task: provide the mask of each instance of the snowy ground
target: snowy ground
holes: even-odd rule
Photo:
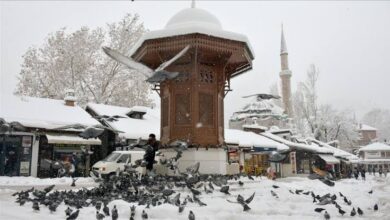
[[[208,205],[202,208],[190,202],[181,215],[177,212],[179,208],[166,204],[146,210],[150,219],[188,219],[189,209],[194,212],[197,220],[203,219],[212,220],[231,220],[235,219],[256,220],[262,220],[273,219],[277,220],[292,219],[302,220],[323,219],[323,214],[313,212],[316,207],[326,208],[333,219],[367,219],[390,220],[390,177],[384,178],[368,176],[367,181],[348,179],[337,181],[335,187],[329,187],[317,180],[312,180],[297,177],[280,179],[273,181],[263,178],[257,178],[253,181],[243,178],[244,185],[240,186],[234,181],[230,182],[231,196],[218,192],[209,195],[205,194],[200,196],[201,200]],[[61,204],[58,208],[56,213],[50,213],[46,207],[42,206],[40,212],[33,212],[31,203],[26,203],[23,207],[17,204],[11,194],[17,190],[29,188],[33,186],[40,188],[50,184],[56,184],[57,190],[68,189],[71,182],[70,178],[50,179],[39,179],[28,177],[0,177],[0,219],[27,219],[31,220],[40,219],[65,219],[65,205]],[[291,194],[289,190],[300,189],[322,195],[329,193],[338,195],[337,201],[347,213],[341,217],[334,205],[320,206],[312,203],[311,196]],[[226,199],[234,200],[239,193],[246,198],[250,196],[255,191],[255,199],[248,205],[253,209],[244,213],[240,205],[227,202]],[[119,219],[129,219],[130,213],[130,204],[119,199],[110,203],[109,207],[116,205],[119,211]],[[82,208],[78,219],[95,219],[95,207]],[[78,187],[92,187],[96,184],[90,178],[78,179]],[[363,216],[350,217],[351,207],[360,207],[364,212]],[[352,206],[348,206],[340,199],[339,191],[352,200]],[[145,206],[139,206],[136,211],[136,219],[141,219],[141,213]],[[271,196],[270,189],[278,193],[279,199]],[[377,203],[379,207],[379,211],[374,212],[373,207]],[[281,187],[277,189],[272,189],[273,184]],[[369,194],[369,190],[373,190],[373,194]],[[183,196],[187,192],[181,192]]]

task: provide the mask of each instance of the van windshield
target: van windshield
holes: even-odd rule
[[[103,161],[112,162],[116,161],[121,154],[119,153],[112,153],[109,155],[104,159],[103,160]]]

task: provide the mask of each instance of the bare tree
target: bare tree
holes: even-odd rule
[[[134,44],[145,31],[143,24],[139,20],[139,16],[135,15],[127,14],[124,18],[117,22],[93,29],[86,27],[82,27],[74,32],[69,33],[63,28],[49,35],[42,46],[29,48],[23,57],[24,61],[22,67],[19,77],[16,93],[30,96],[63,99],[66,89],[75,89],[79,104],[84,105],[89,102],[109,104],[125,106],[142,105],[150,106],[151,102],[149,98],[150,88],[139,74],[121,65],[105,55],[101,49],[102,46],[109,46],[127,55]]]

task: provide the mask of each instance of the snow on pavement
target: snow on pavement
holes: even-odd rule
[[[251,220],[285,220],[302,220],[323,219],[323,214],[313,212],[316,207],[326,208],[332,219],[371,219],[390,220],[390,177],[384,178],[368,176],[367,181],[348,179],[337,181],[335,187],[330,187],[317,180],[310,180],[306,178],[298,177],[283,178],[273,181],[264,178],[257,178],[253,181],[243,178],[244,185],[240,187],[236,181],[229,181],[231,195],[226,195],[218,191],[218,186],[213,194],[201,194],[200,199],[208,205],[202,208],[192,203],[188,204],[180,215],[177,207],[167,204],[146,209],[150,219],[162,220],[175,219],[188,219],[189,209],[194,212],[197,220],[236,220],[240,219]],[[61,204],[55,213],[50,213],[47,207],[41,206],[40,212],[33,212],[31,203],[27,203],[23,206],[19,206],[11,195],[16,190],[12,189],[13,185],[19,185],[38,186],[54,184],[58,184],[58,190],[70,183],[70,179],[40,179],[29,177],[0,177],[0,219],[28,219],[32,220],[39,219],[65,219],[65,205]],[[313,204],[311,195],[298,195],[289,193],[290,188],[294,192],[297,188],[306,191],[312,191],[316,194],[323,195],[327,193],[336,194],[338,203],[346,213],[344,217],[340,215],[334,205],[321,206]],[[130,213],[130,204],[122,200],[115,200],[107,205],[111,208],[116,205],[119,212],[119,219],[129,219]],[[256,193],[253,201],[249,204],[251,210],[243,213],[241,205],[227,202],[226,198],[235,201],[236,195],[241,194],[246,199],[254,192]],[[95,219],[96,209],[92,207],[80,209],[79,219]],[[364,215],[351,217],[350,212],[353,207],[359,207],[364,211]],[[348,199],[352,200],[352,207],[345,204],[339,196],[339,192],[343,193]],[[80,187],[87,185],[93,181],[89,178],[80,178]],[[138,206],[135,219],[141,219],[141,213],[145,206]],[[277,192],[279,199],[271,195],[270,190]],[[373,207],[377,203],[380,211],[374,211]],[[275,189],[271,186],[276,185],[281,188]],[[182,199],[187,193],[182,191]],[[373,194],[367,193],[373,189]]]

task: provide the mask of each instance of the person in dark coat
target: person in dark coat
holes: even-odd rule
[[[156,139],[155,134],[150,134],[149,137],[148,142],[147,142],[145,151],[144,160],[147,162],[146,167],[146,168],[148,171],[152,171],[153,170],[153,166],[155,159],[155,154],[159,147],[159,143]]]
[[[363,169],[362,168],[360,172],[361,174],[362,180],[364,180],[365,182],[366,178],[365,179],[366,175],[366,172],[364,168]]]
[[[354,172],[354,176],[356,180],[357,180],[359,176],[359,172],[357,168],[355,168]]]

